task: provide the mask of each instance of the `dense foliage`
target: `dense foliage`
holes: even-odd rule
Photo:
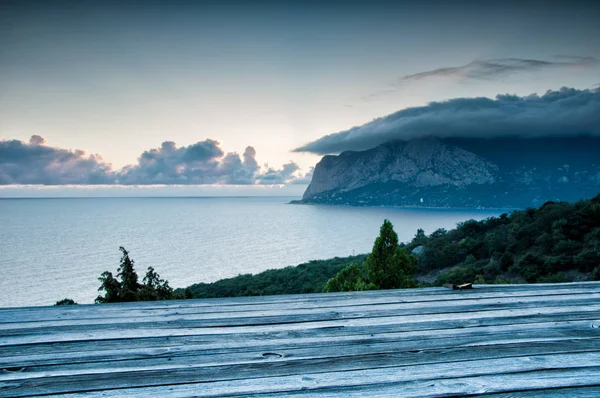
[[[380,234],[376,239],[372,251],[362,265],[354,263],[343,269],[334,277],[328,281],[324,289],[325,292],[355,291],[366,290],[416,287],[416,283],[412,276],[417,271],[417,261],[415,257],[406,253],[398,244],[398,237],[390,220],[385,220],[380,229]]]
[[[65,298],[61,300],[60,300],[55,303],[56,306],[71,305],[76,305],[77,303],[73,300],[69,298]]]
[[[343,268],[353,263],[365,261],[366,255],[359,255],[342,258],[337,257],[326,260],[314,260],[294,267],[290,266],[282,269],[271,269],[255,275],[246,274],[231,278],[219,280],[213,283],[200,283],[192,285],[188,289],[195,298],[229,297],[288,294],[322,292],[327,281],[338,273]],[[179,289],[175,293],[182,293]]]
[[[366,272],[363,266],[356,263],[352,263],[338,272],[334,277],[328,280],[323,290],[325,292],[363,291],[364,290],[374,290],[378,288],[375,285],[367,282],[367,277]]]
[[[574,203],[560,202],[547,202],[537,210],[532,208],[478,221],[471,220],[458,224],[457,228],[450,231],[440,229],[427,236],[420,229],[411,242],[403,246],[410,252],[417,253],[422,272],[439,273],[433,284],[476,282],[481,283],[516,283],[561,282],[594,279],[600,280],[600,194],[592,199]]]
[[[185,297],[177,297],[168,283],[157,274],[152,267],[148,267],[147,273],[143,279],[143,284],[138,283],[138,276],[134,268],[134,262],[129,256],[129,252],[123,247],[119,247],[122,254],[116,279],[110,271],[103,272],[99,278],[101,285],[98,290],[105,292],[104,296],[99,295],[96,299],[96,303],[126,302],[137,301],[167,300]]]

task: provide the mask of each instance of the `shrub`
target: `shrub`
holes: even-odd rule
[[[77,305],[77,303],[73,300],[69,298],[65,298],[61,300],[60,300],[55,303],[56,306],[69,305]]]
[[[355,291],[370,290],[376,287],[375,285],[366,283],[365,281],[363,268],[355,263],[353,263],[343,269],[334,277],[329,280],[324,288],[324,292],[334,292]]]

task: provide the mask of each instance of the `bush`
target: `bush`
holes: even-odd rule
[[[504,252],[500,260],[500,267],[502,271],[508,271],[509,268],[514,265],[514,263],[513,256],[508,252]]]
[[[536,282],[537,278],[545,274],[544,265],[543,261],[538,257],[530,253],[529,253],[517,264],[513,265],[509,270],[510,272],[522,275],[528,283],[532,283]]]
[[[591,279],[595,281],[600,281],[600,265],[599,265],[592,271],[591,275]]]
[[[582,251],[573,258],[573,261],[580,271],[585,272],[590,272],[596,268],[600,263],[600,251],[593,249],[588,249]]]
[[[560,272],[558,273],[540,277],[537,281],[539,283],[557,283],[570,282],[571,280],[567,275],[565,272]]]
[[[77,303],[73,300],[69,298],[65,298],[61,300],[60,300],[55,303],[55,306],[70,305],[77,305]]]
[[[377,287],[373,284],[368,284],[365,280],[364,273],[365,275],[364,268],[355,263],[353,263],[343,269],[334,277],[327,282],[323,292],[335,292],[356,291],[371,290]]]
[[[472,267],[464,266],[456,266],[450,270],[442,273],[439,275],[435,282],[436,285],[453,284],[461,284],[469,282],[473,282],[477,276],[476,271]]]

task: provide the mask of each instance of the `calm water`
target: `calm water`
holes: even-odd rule
[[[460,210],[430,210],[341,207],[285,204],[293,198],[266,198],[111,198],[77,199],[0,199],[0,306],[50,305],[67,296],[81,303],[91,303],[98,293],[98,277],[105,269],[115,273],[120,258],[119,245],[126,247],[135,261],[138,274],[143,275],[146,268],[151,265],[174,287],[182,287],[199,282],[209,282],[243,273],[255,273],[268,269],[294,265],[313,259],[320,259],[369,252],[384,218],[392,220],[402,242],[411,239],[419,227],[429,233],[440,227],[453,228],[457,222],[472,218],[481,219],[498,214],[502,211]]]

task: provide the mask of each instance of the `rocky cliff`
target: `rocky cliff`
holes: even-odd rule
[[[336,156],[330,155],[324,157],[315,168],[312,180],[300,202],[357,205],[418,206],[435,207],[500,207],[515,208],[539,205],[549,200],[567,200],[571,201],[596,195],[600,190],[600,139],[589,137],[567,139],[551,138],[530,139],[506,138],[495,140],[460,140],[428,138],[419,140],[390,142],[366,151],[348,151]]]

